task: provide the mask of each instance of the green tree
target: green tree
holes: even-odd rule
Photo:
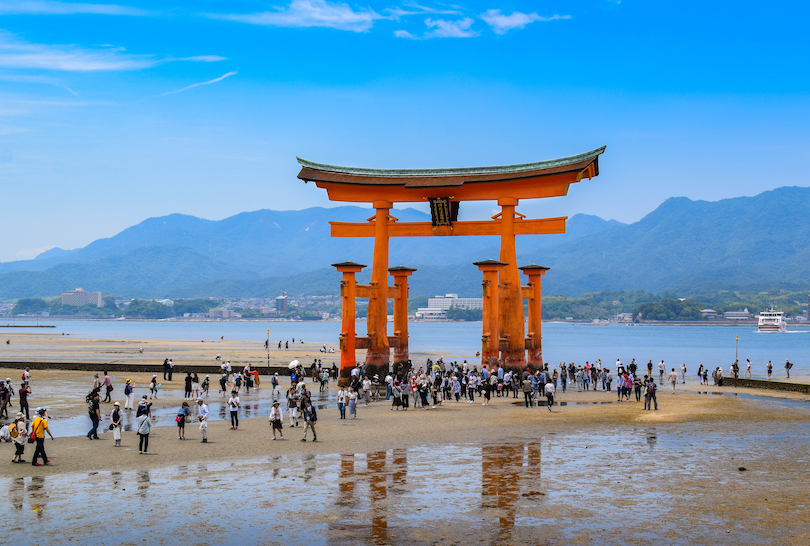
[[[44,300],[39,298],[24,298],[17,301],[12,310],[12,314],[37,314],[47,310],[48,306]]]

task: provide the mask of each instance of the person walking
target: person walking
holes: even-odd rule
[[[752,365],[750,359],[746,359],[747,361],[746,369],[743,375],[744,379],[746,376],[750,379],[751,377],[751,367]]]
[[[127,379],[125,384],[124,391],[126,398],[124,409],[126,410],[130,410],[134,409],[133,402],[134,404],[134,387],[132,383],[131,379]]]
[[[173,369],[174,365],[172,360],[170,357],[168,364],[169,368],[168,373],[168,381],[172,381],[173,373]]]
[[[153,375],[149,385],[150,393],[150,399],[155,399],[157,398],[158,390],[158,384],[157,375]]]
[[[298,414],[299,396],[295,387],[290,387],[287,392],[286,398],[289,417],[289,422],[291,427],[298,427]],[[345,403],[345,393],[341,388],[338,395],[338,405],[340,409],[340,393],[344,392],[344,405]],[[340,418],[345,418],[345,410],[342,410],[342,417]]]
[[[121,435],[122,427],[122,418],[119,401],[113,403],[114,408],[111,414],[111,422],[110,426],[112,431],[113,431],[114,447],[120,447],[121,445],[122,433]]]
[[[178,428],[178,440],[185,440],[185,424],[187,420],[190,416],[190,411],[189,406],[187,401],[184,401],[181,406],[177,413],[176,420]]]
[[[18,392],[19,396],[20,411],[24,411],[26,419],[30,419],[29,412],[29,408],[28,397],[31,393],[30,387],[23,382]]]
[[[272,440],[276,440],[276,431],[278,431],[281,439],[283,439],[283,414],[278,401],[274,401],[272,407],[269,417],[269,421],[272,428],[273,434]]]
[[[137,419],[137,432],[139,436],[139,454],[148,454],[149,436],[151,432],[152,425],[148,410],[142,413]]]
[[[112,381],[107,371],[104,371],[104,378],[103,383],[105,390],[105,396],[104,403],[111,403],[111,393],[113,389]]]
[[[346,411],[346,393],[343,386],[339,386],[337,397],[337,402],[340,416],[339,419],[345,419]]]
[[[658,409],[656,393],[657,387],[655,382],[653,378],[649,378],[646,384],[645,405],[645,409],[649,411],[652,409],[652,404],[654,403],[656,412]]]
[[[317,421],[317,413],[315,407],[311,405],[310,399],[306,399],[304,408],[303,409],[303,417],[305,421],[305,428],[304,437],[300,440],[305,443],[306,441],[307,432],[311,429],[313,437],[313,442],[317,440],[315,425]]]
[[[22,458],[24,454],[25,445],[28,438],[25,415],[21,412],[17,412],[15,421],[10,427],[10,432],[15,448],[15,454],[12,460],[12,463],[21,463],[25,462]]]
[[[555,389],[553,381],[545,384],[544,390],[547,401],[547,408],[550,413],[554,402]]]
[[[685,363],[683,363],[680,365],[680,369],[682,380],[682,384],[685,384],[685,377],[687,370]]]
[[[100,439],[97,430],[101,419],[100,412],[99,396],[98,392],[94,392],[88,406],[88,412],[92,423],[92,427],[86,435],[88,439]]]
[[[669,375],[669,380],[671,384],[671,391],[674,395],[678,378],[678,374],[676,373],[675,368],[671,368],[671,372]]]
[[[364,402],[367,407],[371,403],[371,393],[372,383],[371,379],[366,376],[362,383],[363,387],[363,392]]]
[[[349,387],[348,402],[349,409],[349,413],[352,417],[352,419],[356,419],[357,415],[357,407],[358,393],[351,387]]]
[[[238,412],[240,405],[240,400],[236,390],[233,389],[231,399],[230,397],[228,401],[228,405],[230,412],[231,426],[230,430],[238,430]]]
[[[202,398],[197,398],[198,410],[198,419],[200,423],[199,427],[202,437],[201,443],[208,443],[208,437],[207,433],[208,427],[208,421],[209,411],[208,406],[204,403]]]
[[[163,376],[163,380],[167,380],[167,377],[169,369],[168,362],[168,358],[165,358],[162,366]]]
[[[36,461],[41,457],[45,465],[51,463],[45,452],[44,443],[46,432],[54,441],[54,438],[48,427],[46,408],[38,408],[36,412],[37,414],[32,424],[32,431],[34,435],[36,443],[36,447],[32,461],[32,466],[42,466]]]
[[[200,383],[198,374],[194,372],[192,379],[192,388],[191,399],[195,399],[200,397]]]
[[[662,361],[658,364],[659,372],[659,383],[663,385],[663,381],[665,370],[665,365],[664,360],[660,360]]]

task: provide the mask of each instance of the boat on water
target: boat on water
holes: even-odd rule
[[[771,309],[760,313],[758,321],[758,332],[786,332],[786,322],[784,318],[784,313],[780,311],[775,311],[772,306]]]

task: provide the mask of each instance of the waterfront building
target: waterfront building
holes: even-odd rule
[[[74,290],[63,291],[61,300],[63,306],[77,306],[94,305],[97,307],[102,307],[103,303],[102,298],[102,293],[99,291],[86,291],[82,288],[77,288]]]
[[[443,296],[439,295],[428,299],[428,306],[425,308],[418,308],[415,315],[417,318],[430,319],[443,319],[447,317],[446,313],[451,307],[467,309],[483,309],[483,298],[459,298],[457,294],[447,294]]]
[[[751,314],[747,308],[743,310],[731,311],[725,311],[724,316],[725,320],[748,320],[751,318]]]
[[[709,320],[712,320],[717,318],[717,313],[715,310],[711,309],[704,309],[700,311],[701,317],[701,318],[705,318]]]

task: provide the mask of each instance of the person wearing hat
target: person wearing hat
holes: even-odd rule
[[[120,405],[117,401],[113,403],[114,407],[111,416],[111,422],[110,427],[113,432],[114,443],[114,447],[121,447],[121,441],[122,417],[120,409]]]
[[[207,421],[209,413],[208,405],[204,404],[202,397],[197,399],[198,409],[198,419],[200,422],[199,428],[202,435],[202,443],[207,443],[208,441],[207,429],[208,429]]]
[[[36,412],[37,414],[32,424],[32,431],[34,434],[36,442],[36,446],[32,461],[32,466],[42,466],[37,460],[41,457],[45,465],[51,463],[44,450],[45,432],[51,437],[52,441],[54,438],[49,429],[46,412],[46,408],[37,408]]]
[[[15,455],[12,460],[12,463],[20,463],[25,462],[22,458],[24,451],[26,441],[28,437],[24,413],[18,411],[14,423],[9,427],[11,436],[16,449]]]
[[[272,440],[276,440],[276,431],[278,430],[281,439],[283,439],[282,425],[283,423],[283,414],[279,403],[276,399],[273,403],[271,411],[270,410],[269,421],[273,432],[273,436]]]
[[[126,400],[124,408],[126,410],[130,410],[134,409],[133,405],[134,401],[134,386],[131,379],[127,379],[124,389],[124,393],[126,396]]]

